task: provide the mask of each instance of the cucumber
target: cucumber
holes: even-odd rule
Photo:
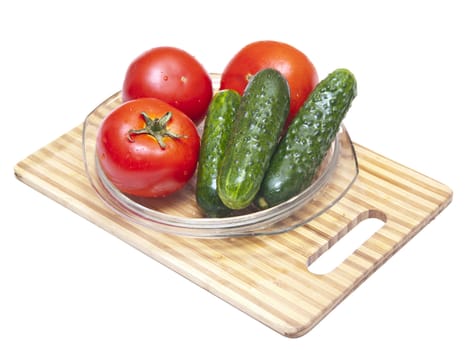
[[[337,133],[341,123],[357,93],[357,86],[355,76],[348,69],[336,69],[317,85],[313,90],[297,113],[286,134],[282,139],[272,158],[269,168],[261,185],[260,191],[255,200],[255,204],[262,209],[274,206],[289,199],[298,194],[310,185],[318,169]]]
[[[243,94],[233,127],[232,135],[218,177],[218,194],[224,204],[231,209],[243,209],[250,205],[257,193],[277,144],[288,114],[290,101],[288,81],[275,69],[268,68],[260,71],[251,78]]]
[[[215,93],[208,108],[201,139],[201,143],[197,174],[196,190],[195,195],[198,204],[207,217],[220,217],[228,215],[231,210],[222,203],[217,193],[217,175],[227,146],[235,116],[237,110],[241,100],[240,94],[233,90],[223,90]]]

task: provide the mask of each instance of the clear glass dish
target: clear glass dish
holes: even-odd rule
[[[230,237],[269,234],[277,234],[289,231],[316,218],[334,205],[348,190],[358,175],[358,165],[355,152],[347,130],[342,125],[313,182],[308,188],[298,195],[283,203],[265,210],[250,207],[244,212],[239,212],[224,218],[208,218],[203,215],[195,199],[195,177],[181,190],[167,197],[155,199],[132,197],[120,192],[108,180],[102,171],[96,156],[96,136],[100,123],[107,114],[121,103],[120,92],[117,92],[102,103],[89,114],[83,123],[83,154],[86,173],[93,188],[101,199],[118,214],[128,220],[160,232],[178,235],[205,238]],[[217,75],[213,75],[214,83],[216,83]]]

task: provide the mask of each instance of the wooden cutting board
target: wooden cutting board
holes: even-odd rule
[[[448,205],[452,198],[452,191],[446,186],[432,179],[356,144],[355,148],[359,163],[360,173],[349,191],[335,206],[313,221],[290,232],[277,235],[219,239],[206,239],[188,238],[161,233],[139,226],[119,217],[106,206],[96,194],[90,184],[84,170],[82,151],[82,124],[18,163],[14,170],[18,179],[109,232],[276,331],[288,337],[296,337],[305,334],[321,320],[359,285]],[[333,271],[324,275],[316,275],[308,270],[308,265],[348,232],[354,225],[367,218],[378,218],[386,223]]]

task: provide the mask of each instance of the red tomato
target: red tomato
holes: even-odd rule
[[[172,193],[182,188],[194,174],[199,156],[200,138],[195,125],[192,120],[179,110],[160,100],[152,98],[140,98],[123,103],[109,113],[100,125],[97,137],[97,155],[102,169],[107,178],[122,192],[136,196],[151,197],[161,197]]]
[[[174,47],[156,47],[145,52],[132,61],[127,70],[122,89],[122,97],[123,101],[144,97],[154,97],[162,100],[181,110],[197,124],[203,119],[213,94],[211,77],[197,59],[185,51]]]
[[[287,127],[297,112],[313,89],[318,84],[319,80],[316,68],[306,55],[297,49],[285,43],[274,41],[256,41],[242,48],[231,60],[224,69],[221,79],[220,89],[233,89],[242,94],[249,80],[249,78],[264,68],[273,68],[278,70],[287,79],[290,89],[290,110],[286,126]]]

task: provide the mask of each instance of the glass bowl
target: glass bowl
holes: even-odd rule
[[[86,173],[92,186],[100,198],[113,210],[125,219],[163,233],[204,238],[230,237],[269,234],[278,234],[292,230],[316,218],[334,205],[348,190],[358,175],[358,165],[356,155],[349,135],[343,124],[338,133],[311,185],[298,195],[276,206],[263,210],[251,207],[224,218],[206,218],[196,203],[195,194],[196,180],[194,176],[182,190],[164,198],[149,198],[133,197],[120,192],[105,176],[96,157],[96,137],[100,123],[109,112],[121,103],[121,95],[118,91],[94,109],[86,118],[83,125],[83,154]],[[212,75],[214,86],[218,85],[219,77],[216,73]],[[203,123],[197,128],[202,132]]]

